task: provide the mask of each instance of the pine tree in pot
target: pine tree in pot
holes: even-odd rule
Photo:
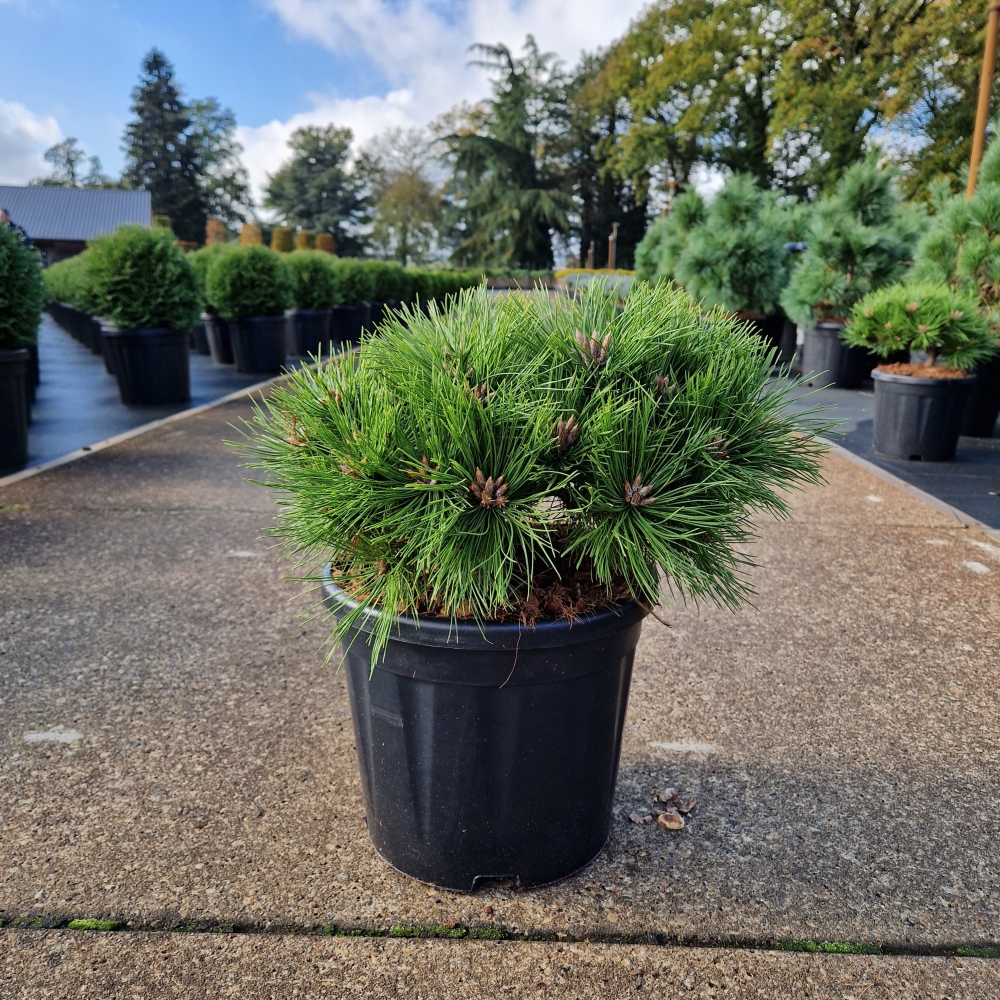
[[[122,402],[128,405],[155,405],[187,401],[190,397],[188,329],[199,311],[198,283],[192,263],[177,245],[172,233],[165,229],[136,226],[121,226],[115,233],[99,238],[90,245],[88,270],[91,296],[96,314],[102,317],[101,326],[108,353],[109,364],[117,378]]]
[[[302,357],[319,355],[325,345],[329,349],[332,310],[339,300],[336,277],[330,256],[322,251],[310,250],[296,250],[286,258],[292,281],[292,299],[294,307],[286,312],[289,352]]]
[[[331,325],[331,336],[334,343],[360,343],[362,331],[369,320],[369,310],[375,287],[374,275],[365,263],[355,258],[337,258],[334,263],[339,299],[339,303],[333,307]]]
[[[37,348],[37,331],[46,297],[39,254],[25,245],[20,234],[6,225],[0,223],[0,470],[10,470],[22,467],[29,457],[27,431],[30,418],[30,404],[34,383],[31,347]]]
[[[433,305],[391,319],[349,360],[337,357],[318,371],[299,371],[258,413],[253,439],[256,461],[281,496],[278,532],[317,567],[330,560],[324,591],[345,659],[369,833],[379,854],[397,869],[443,887],[469,891],[482,876],[514,877],[526,887],[568,876],[593,858],[606,842],[634,650],[645,614],[660,598],[661,572],[674,594],[736,608],[749,592],[744,551],[753,510],[787,514],[785,488],[817,480],[820,445],[784,415],[785,383],[763,392],[772,372],[764,344],[719,310],[707,316],[681,289],[637,286],[624,303],[598,286],[551,303],[546,295],[490,297],[485,289],[463,292],[447,314]]]
[[[709,306],[722,306],[744,321],[773,348],[780,349],[785,318],[779,306],[779,298],[788,278],[787,213],[772,194],[761,191],[752,175],[734,174],[706,209],[703,221],[691,228],[676,258],[675,277],[697,299]]]
[[[785,312],[805,331],[802,353],[802,372],[813,375],[812,384],[833,384],[842,388],[858,388],[874,362],[867,350],[850,347],[842,337],[844,325],[855,303],[873,290],[899,280],[908,266],[925,221],[920,209],[902,205],[895,190],[894,172],[879,167],[877,150],[844,172],[834,195],[821,200],[814,209],[806,236],[807,248],[795,266],[781,299]]]
[[[872,371],[875,387],[874,449],[885,457],[904,460],[949,461],[954,458],[968,396],[976,377],[966,370],[996,353],[996,343],[974,293],[956,291],[944,284],[912,282],[875,290],[855,305],[844,333],[845,342],[888,358],[901,351],[926,351],[926,364],[884,363]]]
[[[285,311],[292,302],[292,280],[284,257],[258,244],[235,247],[217,259],[208,270],[207,295],[223,317],[228,321],[237,371],[246,373],[277,374],[282,371],[286,358],[286,328]]]
[[[934,200],[937,211],[930,228],[918,247],[914,267],[914,276],[920,279],[943,282],[956,289],[965,290],[976,296],[996,341],[1000,344],[1000,144],[995,139],[988,148],[980,176],[980,183],[972,200],[967,203],[963,195],[952,195],[945,185],[939,185]],[[961,433],[968,436],[991,437],[1000,413],[1000,352],[974,366],[976,380],[970,392]]]

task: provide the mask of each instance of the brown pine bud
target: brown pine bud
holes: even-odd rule
[[[652,488],[650,485],[642,485],[641,480],[641,476],[637,475],[632,483],[625,482],[624,493],[626,503],[632,506],[644,506],[653,503],[657,498],[648,496]]]
[[[578,438],[579,430],[579,426],[574,415],[572,415],[566,420],[560,418],[557,422],[553,435],[557,449],[561,455],[565,454]]]
[[[500,507],[506,504],[507,500],[506,495],[508,487],[504,480],[504,476],[498,476],[495,481],[492,476],[485,478],[481,470],[477,467],[474,480],[470,483],[470,492],[484,508]]]

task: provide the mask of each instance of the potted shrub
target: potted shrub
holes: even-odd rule
[[[31,347],[37,346],[37,331],[45,299],[45,292],[40,257],[36,251],[25,245],[20,233],[6,225],[0,223],[0,469],[10,470],[22,467],[28,458],[27,428],[30,418],[30,401],[34,385]]]
[[[812,384],[833,384],[841,388],[857,388],[870,371],[874,359],[864,348],[851,348],[843,337],[844,325],[855,303],[873,290],[899,280],[912,259],[913,251],[924,225],[921,209],[902,205],[895,190],[893,170],[879,168],[877,150],[848,169],[838,183],[835,194],[816,203],[806,234],[807,249],[801,254],[781,299],[785,312],[805,330],[802,351],[802,370],[807,377],[814,373]]]
[[[292,303],[292,282],[286,262],[276,253],[259,245],[248,245],[234,248],[217,259],[208,270],[207,295],[222,317],[228,321],[237,371],[247,373],[278,374],[286,361],[286,328],[285,311]]]
[[[750,591],[743,573],[753,510],[787,514],[787,488],[818,479],[820,445],[785,413],[786,382],[765,391],[771,373],[764,344],[719,310],[706,315],[684,291],[665,285],[637,287],[624,304],[599,286],[550,302],[547,296],[490,296],[485,289],[463,292],[451,312],[409,313],[407,327],[395,315],[350,360],[337,356],[317,371],[300,370],[257,413],[253,447],[270,485],[281,492],[278,531],[292,548],[325,570],[324,594],[344,657],[369,834],[380,856],[403,873],[452,890],[472,890],[479,878],[504,877],[532,887],[566,876],[593,860],[607,840],[633,657],[643,619],[661,597],[660,573],[674,594],[736,608]]]
[[[292,281],[292,294],[293,308],[286,312],[287,321],[288,347],[290,353],[300,356],[318,355],[330,340],[331,311],[338,301],[336,276],[329,255],[317,250],[297,250],[288,256],[287,263]]]
[[[1000,144],[994,139],[987,148],[974,197],[967,203],[963,194],[953,196],[946,182],[937,184],[933,199],[936,212],[929,229],[917,247],[913,274],[919,279],[943,282],[956,289],[963,289],[976,296],[996,342],[1000,343],[1000,243],[997,239],[996,223],[1000,216]],[[961,433],[968,436],[991,437],[1000,413],[1000,352],[974,366],[976,378],[970,391]],[[994,123],[994,132],[1000,123]]]
[[[122,402],[128,405],[155,405],[187,401],[190,397],[188,329],[198,313],[199,303],[197,279],[191,262],[177,244],[172,234],[167,228],[129,225],[90,243],[88,272],[91,298],[100,321],[111,368],[117,378]]]
[[[875,387],[874,450],[882,456],[902,460],[951,461],[954,457],[968,396],[976,377],[967,371],[995,353],[996,343],[973,292],[957,291],[941,283],[915,282],[875,290],[855,305],[844,335],[845,342],[887,358],[900,351],[926,351],[926,363],[881,363],[872,373]]]
[[[677,254],[672,275],[697,299],[709,306],[721,306],[743,320],[773,348],[779,349],[785,317],[779,308],[779,298],[787,278],[786,226],[783,212],[773,196],[760,190],[755,179],[747,174],[734,174],[705,210],[703,219],[684,233],[684,244]],[[669,256],[665,245],[661,255]]]
[[[208,274],[214,262],[231,249],[225,244],[209,244],[193,252],[190,256],[198,281],[201,304],[200,320],[205,332],[206,346],[216,364],[233,364],[234,360],[231,336],[227,320],[219,314],[217,309],[208,296]]]
[[[368,321],[368,304],[372,299],[375,285],[373,273],[365,263],[355,258],[337,258],[334,262],[339,301],[332,309],[331,336],[334,343],[359,343],[363,329]]]

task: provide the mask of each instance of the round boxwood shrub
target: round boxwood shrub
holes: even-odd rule
[[[258,245],[237,247],[218,259],[208,273],[207,295],[221,315],[228,319],[281,315],[292,303],[292,281],[286,262],[274,252]]]
[[[428,301],[436,294],[433,273],[424,269],[413,268],[408,270],[411,286],[411,297],[424,302]]]
[[[373,300],[385,302],[394,299],[402,300],[408,297],[409,287],[409,279],[406,271],[401,265],[385,261],[373,261],[368,264],[374,278],[374,285]]]
[[[375,286],[374,276],[370,268],[363,262],[354,258],[340,258],[335,263],[336,280],[341,303],[345,305],[359,305],[372,300]]]
[[[230,249],[226,244],[213,243],[205,246],[188,255],[197,276],[202,311],[210,313],[218,312],[215,306],[209,299],[207,293],[207,281],[208,273],[216,260]]]
[[[19,233],[5,225],[0,225],[0,350],[14,350],[37,343],[37,330],[46,297],[40,258],[36,251],[25,245]]]
[[[122,329],[157,328],[184,329],[193,323],[200,309],[197,279],[192,263],[178,246],[172,234],[166,229],[130,225],[120,227],[115,233],[99,238],[90,245],[88,269],[92,312],[108,319]]]
[[[339,300],[336,275],[329,255],[316,250],[297,250],[289,255],[286,262],[291,275],[293,304],[295,308],[306,310],[321,310],[330,308],[337,304]]]
[[[90,311],[89,292],[89,250],[52,265],[43,271],[43,277],[47,299],[67,304],[86,311]]]

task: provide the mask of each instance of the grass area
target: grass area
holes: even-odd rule
[[[881,954],[882,950],[879,946],[870,944],[861,944],[849,942],[838,942],[802,940],[776,942],[775,950],[798,952],[836,954]]]
[[[120,921],[109,919],[77,919],[70,922],[67,926],[69,930],[84,931],[101,931],[106,932],[115,931],[121,928],[122,924]]]

